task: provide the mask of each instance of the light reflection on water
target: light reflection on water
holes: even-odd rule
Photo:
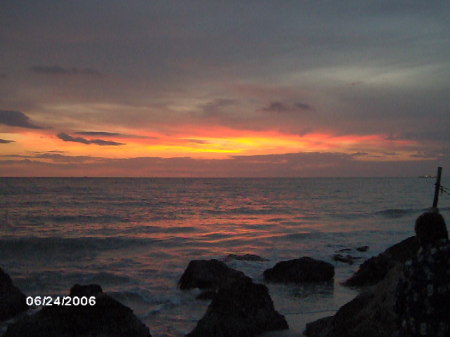
[[[26,293],[32,295],[65,294],[74,283],[97,283],[135,311],[149,326],[154,337],[169,334],[176,336],[189,332],[206,309],[208,303],[194,300],[195,292],[182,292],[176,289],[176,282],[191,259],[223,258],[229,254],[257,254],[270,260],[265,262],[231,261],[229,265],[242,271],[262,283],[262,272],[278,261],[307,255],[330,261],[332,253],[341,248],[368,245],[372,248],[366,253],[357,253],[363,257],[368,257],[411,234],[413,220],[431,203],[433,191],[428,182],[418,179],[363,178],[359,179],[62,179],[4,179],[0,180],[0,200],[3,207],[0,213],[0,264]],[[336,282],[332,288],[268,285],[277,308],[286,315],[291,326],[301,330],[307,320],[325,308],[337,308],[355,294],[337,283],[347,278],[356,267],[333,262],[336,266]],[[443,213],[448,215],[450,208],[443,207]]]

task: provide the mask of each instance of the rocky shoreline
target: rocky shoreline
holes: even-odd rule
[[[236,255],[232,254],[221,260],[194,260],[190,262],[178,283],[179,290],[198,288],[203,291],[196,299],[211,300],[207,311],[187,337],[252,337],[268,331],[289,329],[288,324],[284,316],[277,312],[266,285],[256,283],[242,272],[229,267],[223,262],[233,260],[266,261],[257,255]],[[45,307],[36,313],[30,315],[22,314],[29,308],[26,304],[24,294],[14,286],[9,276],[0,269],[0,322],[8,321],[8,328],[3,337],[78,336],[101,337],[105,336],[116,337],[128,336],[151,337],[150,330],[134,315],[132,310],[103,292],[99,285],[74,285],[70,291],[69,297],[90,296],[95,298],[95,306],[59,306]],[[395,301],[395,288],[401,276],[401,264],[417,252],[418,244],[414,237],[405,240],[363,263],[355,274],[342,284],[351,287],[364,287],[362,292],[354,299],[340,308],[334,316],[323,318],[307,324],[304,334],[309,337],[389,337],[396,329],[396,318],[393,308]],[[298,259],[279,262],[263,272],[265,282],[298,283],[332,282],[334,275],[334,266],[327,262],[315,260],[309,257],[302,257]],[[335,254],[333,260],[351,264],[356,259],[350,255]],[[358,251],[366,251],[368,246],[356,248]]]
[[[402,266],[404,262],[417,254],[419,245],[415,237],[410,237],[389,248],[382,253],[365,261],[351,278],[344,282],[344,285],[349,286],[365,287],[360,294],[351,301],[340,308],[334,316],[323,318],[307,324],[304,334],[309,337],[390,337],[398,329],[397,316],[394,309],[396,299],[395,294],[397,285],[402,276]]]

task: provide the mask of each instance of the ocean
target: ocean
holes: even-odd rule
[[[184,291],[177,289],[177,282],[190,261],[194,259],[223,259],[229,254],[257,254],[269,261],[228,261],[228,265],[244,272],[258,282],[263,282],[262,272],[279,261],[307,256],[328,261],[336,266],[335,284],[286,285],[268,284],[276,310],[285,315],[290,327],[290,331],[270,333],[265,336],[300,336],[307,322],[332,314],[357,294],[356,290],[343,287],[340,283],[349,277],[358,267],[358,263],[350,265],[332,260],[332,256],[337,250],[369,245],[368,252],[352,252],[361,262],[414,233],[414,219],[432,205],[435,179],[403,178],[233,178],[229,179],[171,178],[0,178],[0,265],[24,293],[33,296],[47,296],[66,295],[72,285],[98,283],[109,294],[132,309],[156,337],[182,336],[192,330],[207,308],[209,301],[195,300],[198,290]],[[450,196],[443,194],[440,201],[441,212],[448,221],[450,213]],[[443,186],[450,186],[450,181],[443,179]]]

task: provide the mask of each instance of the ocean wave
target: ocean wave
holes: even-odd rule
[[[120,217],[112,215],[99,215],[95,216],[87,215],[78,215],[74,216],[68,215],[52,215],[54,216],[49,216],[44,219],[51,222],[64,223],[105,223],[118,222],[122,222],[126,220]]]
[[[174,226],[170,227],[150,226],[136,226],[131,228],[120,230],[121,235],[122,234],[127,234],[150,233],[168,233],[172,234],[181,233],[192,233],[197,232],[200,230],[198,228],[190,226]]]
[[[147,245],[160,240],[148,238],[144,239],[122,238],[115,237],[103,238],[90,237],[76,238],[50,237],[26,237],[20,238],[0,239],[0,255],[6,256],[18,254],[18,255],[37,254],[52,254],[56,256],[62,256],[66,257],[76,253],[73,258],[77,258],[81,254],[92,254],[99,251],[122,249],[140,245]]]
[[[425,210],[415,209],[399,209],[393,208],[391,209],[387,209],[375,212],[376,215],[382,216],[386,218],[399,218],[424,211]]]
[[[239,207],[237,208],[213,209],[208,209],[203,211],[202,213],[216,215],[220,215],[224,214],[227,215],[232,214],[255,215],[280,214],[291,214],[293,210],[285,208],[263,208],[243,207]]]
[[[271,238],[278,240],[301,240],[306,239],[317,238],[322,236],[326,233],[318,232],[302,232],[298,233],[294,233],[282,235],[274,236]]]

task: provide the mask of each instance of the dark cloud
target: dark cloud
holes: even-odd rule
[[[424,159],[435,159],[439,158],[444,157],[444,154],[438,151],[418,151],[417,153],[413,154],[410,156],[411,158]]]
[[[191,143],[200,144],[208,144],[209,142],[204,140],[194,139],[184,139],[187,141]]]
[[[79,132],[75,132],[76,135],[89,136],[113,137],[131,138],[146,139],[158,139],[158,137],[146,136],[137,135],[131,134],[126,134],[109,132],[97,131],[81,131]]]
[[[76,132],[74,133],[78,135],[93,136],[101,136],[106,137],[123,136],[119,133],[104,132],[92,131],[86,131],[84,132]]]
[[[75,75],[98,76],[102,76],[102,73],[96,70],[89,68],[78,68],[76,67],[66,68],[59,66],[46,66],[38,65],[30,68],[30,70],[36,73],[48,75]]]
[[[12,143],[15,141],[9,140],[0,139],[0,144],[5,144]]]
[[[120,143],[112,141],[107,141],[100,139],[94,139],[90,140],[80,137],[73,137],[65,133],[60,133],[56,136],[60,139],[64,141],[71,142],[76,142],[84,144],[94,144],[104,146],[114,146],[125,145],[122,143]]]
[[[0,78],[5,78],[8,76],[4,73],[0,73]]]
[[[0,160],[0,175],[4,176],[17,175],[29,175],[29,171],[37,176],[42,175],[65,176],[69,175],[78,176],[85,176],[87,172],[93,176],[108,176],[181,177],[185,176],[194,177],[328,177],[339,176],[344,177],[369,176],[417,176],[434,170],[436,166],[449,166],[450,158],[446,157],[439,160],[421,159],[405,161],[367,161],[359,160],[349,154],[326,152],[303,152],[275,155],[235,156],[228,159],[195,159],[187,157],[166,158],[156,157],[145,157],[114,159],[85,156],[68,156],[56,154],[43,154],[36,156],[23,156],[21,160]]]
[[[100,161],[105,159],[103,158],[88,156],[69,156],[56,153],[43,153],[41,154],[30,157],[31,158],[49,159],[51,160],[58,163],[86,163]]]
[[[34,129],[41,129],[43,128],[36,125],[31,122],[30,118],[23,113],[19,111],[0,110],[0,124],[4,124],[5,125],[25,128]]]
[[[350,154],[354,157],[368,156],[370,154],[366,152],[358,152]]]
[[[115,146],[124,145],[124,143],[122,143],[111,141],[107,141],[99,139],[94,139],[89,141],[91,142],[89,143],[104,146]]]
[[[296,112],[301,111],[312,110],[312,108],[310,105],[300,102],[294,103],[296,104],[290,105],[279,101],[275,101],[270,103],[267,107],[262,108],[261,110],[269,112],[283,113],[290,112]]]
[[[88,140],[84,138],[80,137],[73,137],[67,134],[63,133],[60,133],[56,136],[59,138],[64,141],[72,142],[76,142],[85,144],[89,144],[92,143]]]
[[[309,105],[301,102],[298,102],[294,104],[294,108],[296,108],[302,110],[310,110],[313,108]]]
[[[218,98],[200,106],[204,115],[211,116],[217,115],[223,113],[223,109],[227,107],[232,106],[238,103],[238,101],[234,99],[230,99]]]

